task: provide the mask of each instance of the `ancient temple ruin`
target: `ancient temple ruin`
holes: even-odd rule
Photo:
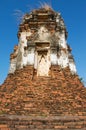
[[[73,57],[71,53],[71,49],[67,42],[67,38],[68,34],[64,21],[59,12],[55,12],[51,7],[45,7],[34,10],[30,13],[25,14],[22,22],[19,27],[18,34],[18,39],[19,43],[14,48],[14,52],[10,56],[10,68],[7,77],[4,82],[0,87],[0,130],[71,130],[86,130],[86,89],[83,84],[80,80],[78,75],[77,75],[75,63]]]
[[[14,73],[15,71],[15,70],[23,68],[23,67],[28,65],[33,66],[36,72],[37,72],[37,76],[48,76],[51,74],[49,74],[51,70],[49,69],[53,66],[51,65],[58,65],[62,67],[60,68],[64,68],[69,67],[72,74],[76,74],[76,69],[75,65],[74,60],[71,53],[71,49],[67,43],[67,34],[68,34],[65,26],[64,21],[60,14],[50,9],[50,7],[47,11],[44,7],[43,9],[40,9],[32,11],[30,14],[26,14],[24,17],[22,22],[19,27],[18,36],[19,41],[18,46],[17,45],[14,49],[14,53],[11,54],[11,60],[10,69],[9,73]]]

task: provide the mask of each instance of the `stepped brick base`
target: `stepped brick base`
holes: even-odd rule
[[[69,68],[67,68],[63,69],[58,66],[52,66],[50,69],[50,73],[49,77],[38,77],[36,76],[36,72],[33,67],[34,66],[27,66],[22,69],[18,70],[13,74],[8,75],[7,78],[4,83],[0,88],[0,130],[45,130],[56,130],[54,129],[61,130],[86,130],[86,89],[83,85],[79,79],[78,75],[72,75],[70,72]],[[16,115],[14,116],[11,115]]]
[[[27,114],[32,116],[33,115],[39,116],[43,115],[47,116],[51,116],[56,115],[54,116],[63,115],[67,115],[65,114],[74,115],[86,115],[86,88],[84,88],[77,75],[72,75],[70,72],[69,68],[62,69],[58,66],[53,66],[51,67],[50,76],[48,77],[38,77],[36,76],[34,71],[33,66],[28,66],[24,68],[16,71],[14,74],[8,76],[4,83],[0,88],[0,113],[3,114],[15,114],[20,115],[22,114],[27,115]]]
[[[84,116],[56,116],[52,117],[54,116],[49,117],[37,116],[39,117],[25,116],[19,116],[9,115],[11,116],[7,115],[3,115],[5,116],[0,116],[0,130],[86,130],[86,116],[82,117]]]

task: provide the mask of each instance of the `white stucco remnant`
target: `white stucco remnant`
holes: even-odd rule
[[[59,18],[57,16],[56,21],[58,24],[59,22]]]
[[[34,68],[37,69],[38,62],[37,64],[38,60],[37,62],[38,58],[37,59],[38,55],[37,51],[35,51],[34,60]]]
[[[57,55],[58,54],[52,53],[50,57],[51,59],[51,64],[53,65],[57,65],[58,64],[58,60]]]
[[[12,59],[10,63],[10,66],[9,73],[14,73],[16,69],[16,58],[14,59]]]
[[[68,55],[63,51],[61,51],[61,54],[59,58],[58,56],[58,65],[59,65],[63,68],[67,67],[69,62],[68,57]]]
[[[23,66],[26,66],[27,64],[28,59],[26,55],[26,58],[24,55],[23,57]]]
[[[70,62],[69,65],[70,71],[71,69],[72,74],[76,74],[77,72],[76,67],[74,62]]]
[[[26,33],[27,32],[22,32],[20,37],[20,41],[24,43],[24,46],[28,45],[27,44]]]
[[[50,34],[48,30],[46,30],[48,29],[43,26],[41,26],[38,31],[39,39],[39,41],[47,41],[49,38]]]
[[[34,65],[34,53],[29,53],[27,59],[27,64],[30,65]]]
[[[41,51],[39,53],[38,51],[37,58],[37,75],[40,76],[48,76],[49,75],[50,61],[50,56],[49,51],[44,51],[46,52]]]
[[[67,46],[65,37],[65,33],[64,31],[61,35],[60,33],[60,38],[59,43],[63,48],[67,48]]]
[[[24,43],[24,46],[27,46],[27,37],[31,35],[33,33],[29,32],[21,32],[20,41]]]
[[[18,52],[17,59],[16,66],[17,70],[19,68],[23,68],[23,66],[27,65],[28,61],[28,55],[26,56],[24,56],[25,51],[24,53],[24,47],[27,47],[27,36],[30,36],[31,34],[31,32],[21,32],[21,33],[19,41]]]
[[[18,69],[23,68],[23,61],[24,49],[24,43],[20,38],[18,49],[18,53],[17,57],[16,68]]]

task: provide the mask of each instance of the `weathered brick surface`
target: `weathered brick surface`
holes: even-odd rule
[[[13,74],[8,75],[8,76],[4,83],[1,87],[0,92],[0,113],[3,114],[16,114],[21,115],[19,114],[32,115],[63,115],[67,114],[74,115],[86,115],[86,88],[84,88],[77,75],[73,75],[71,74],[69,69],[67,68],[62,70],[59,66],[52,66],[51,68],[51,72],[50,77],[38,77],[34,76],[34,71],[33,66],[28,66],[20,70],[18,70]]]
[[[2,86],[1,85],[0,92],[0,114],[10,114],[7,116],[0,116],[0,125],[1,125],[0,129],[3,130],[32,130],[39,130],[37,129],[44,130],[56,130],[54,129],[60,130],[64,129],[65,130],[85,130],[86,128],[86,89],[80,81],[78,76],[76,75],[72,75],[70,72],[69,68],[62,69],[58,66],[52,66],[50,70],[50,74],[49,77],[37,77],[34,73],[34,71],[33,66],[26,66],[25,68],[18,70],[13,74],[8,75],[7,78]],[[14,116],[9,116],[12,115],[17,115],[16,117]],[[27,116],[22,116],[22,115],[26,115]]]

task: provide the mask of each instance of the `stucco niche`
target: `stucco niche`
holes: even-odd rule
[[[37,41],[36,46],[35,60],[35,67],[37,70],[37,76],[48,76],[49,75],[50,61],[50,44],[47,42],[40,42],[42,43],[38,42]]]

